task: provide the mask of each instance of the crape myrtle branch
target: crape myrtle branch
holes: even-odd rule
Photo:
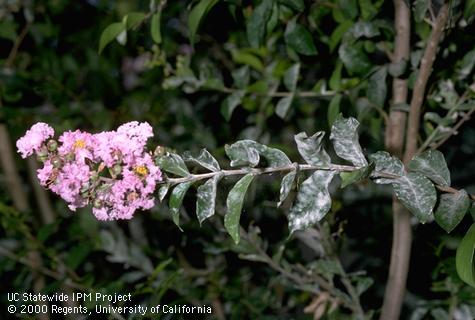
[[[199,174],[191,174],[185,177],[175,178],[166,177],[161,181],[157,183],[158,185],[169,184],[172,186],[182,183],[189,182],[193,183],[202,180],[212,178],[218,175],[227,176],[234,176],[251,174],[256,175],[270,174],[278,172],[301,171],[312,171],[319,170],[340,172],[354,172],[362,169],[365,167],[361,167],[346,165],[332,164],[329,166],[318,166],[306,164],[293,163],[293,164],[280,167],[247,168],[223,170]],[[402,177],[402,176],[380,171],[373,171],[372,178],[379,178],[398,179]],[[452,187],[435,184],[435,186],[439,191],[447,193],[456,194],[461,191]],[[470,198],[475,201],[475,194],[469,194]]]
[[[153,136],[153,128],[147,123],[130,122],[121,126],[116,130],[93,134],[77,130],[64,132],[56,141],[53,137],[55,131],[45,123],[36,123],[16,144],[23,158],[35,154],[43,166],[37,171],[41,185],[57,194],[67,202],[71,210],[93,204],[93,215],[100,220],[131,219],[137,209],[148,209],[154,206],[158,191],[158,199],[163,200],[171,186],[169,205],[174,222],[179,225],[179,209],[190,186],[199,180],[208,180],[197,188],[197,216],[200,223],[215,214],[217,186],[222,177],[239,175],[243,176],[229,192],[226,205],[225,226],[235,241],[239,242],[239,222],[245,195],[249,186],[257,175],[282,172],[287,174],[283,177],[280,190],[279,205],[286,199],[296,182],[298,191],[296,200],[289,213],[289,228],[291,232],[308,228],[324,218],[331,208],[331,198],[328,188],[335,174],[339,174],[344,187],[370,177],[376,184],[392,184],[396,195],[409,210],[423,223],[432,220],[437,202],[436,188],[454,197],[442,197],[435,215],[436,220],[449,233],[460,221],[475,197],[461,190],[450,187],[450,173],[442,153],[435,150],[430,150],[414,157],[406,166],[397,158],[384,151],[379,151],[366,157],[359,143],[357,119],[340,117],[332,125],[330,137],[336,155],[352,165],[333,164],[323,145],[324,132],[318,132],[311,136],[301,132],[294,137],[298,151],[306,163],[293,163],[283,151],[249,140],[242,140],[225,146],[226,153],[230,160],[230,166],[240,168],[223,170],[216,159],[204,148],[198,156],[186,152],[183,157],[158,146],[152,154],[146,147],[147,140]],[[185,162],[193,162],[210,171],[206,173],[191,174]],[[299,171],[313,171],[302,184],[296,178]],[[258,168],[262,158],[266,160],[268,167]]]

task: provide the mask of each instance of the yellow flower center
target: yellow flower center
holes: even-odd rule
[[[145,166],[141,165],[142,166],[137,166],[134,168],[134,172],[137,174],[141,176],[146,176],[148,174],[148,170]]]
[[[74,144],[74,148],[80,149],[85,148],[86,144],[87,143],[83,140],[81,139],[77,139],[79,140],[76,140]]]

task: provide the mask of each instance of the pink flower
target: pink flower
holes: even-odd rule
[[[35,152],[38,152],[43,144],[46,140],[54,135],[54,129],[47,124],[46,123],[38,122],[29,129],[24,136],[19,139],[16,144],[19,153],[21,154],[22,158],[26,158]]]
[[[47,183],[50,178],[53,171],[53,166],[50,161],[51,160],[47,160],[44,164],[43,168],[41,168],[37,170],[37,176],[42,186],[47,186]]]
[[[83,162],[85,158],[93,159],[93,155],[92,148],[94,147],[95,143],[93,136],[89,133],[85,132],[81,132],[79,129],[75,131],[68,131],[63,133],[59,138],[59,140],[62,144],[58,149],[58,154],[64,156],[72,152],[75,156],[76,160]]]
[[[152,128],[147,122],[141,123],[134,121],[120,126],[117,130],[92,134],[78,130],[64,132],[59,138],[59,147],[54,144],[43,149],[47,154],[43,155],[44,166],[37,171],[38,178],[41,184],[55,193],[68,203],[68,207],[73,211],[92,203],[93,207],[93,214],[100,220],[131,219],[137,209],[149,209],[154,206],[154,193],[158,181],[162,181],[162,174],[160,168],[155,165],[151,155],[146,149],[147,140],[154,135]],[[25,156],[41,149],[46,139],[53,136],[54,132],[47,125],[38,123],[29,130],[26,135],[17,142],[18,148]]]

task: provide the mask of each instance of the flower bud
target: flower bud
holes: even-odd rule
[[[39,155],[38,153],[37,158],[37,160],[40,162],[44,162],[49,158],[45,155]]]
[[[63,163],[60,157],[56,156],[54,156],[51,160],[51,162],[54,168],[59,168],[61,167]]]
[[[157,146],[154,152],[154,156],[160,156],[164,155],[166,151],[164,147],[160,146]]]
[[[94,198],[93,205],[95,208],[99,208],[102,207],[102,201],[100,199],[96,198],[95,200]]]
[[[37,153],[38,156],[42,157],[46,157],[48,155],[48,151],[46,147],[43,145],[39,151]]]
[[[52,152],[56,151],[58,145],[56,141],[51,139],[47,143],[47,149]]]
[[[71,153],[66,154],[65,159],[67,162],[71,162],[74,161],[75,157],[74,153],[71,152]]]
[[[117,164],[113,166],[112,170],[113,174],[117,176],[118,175],[122,172],[122,166],[118,164]]]

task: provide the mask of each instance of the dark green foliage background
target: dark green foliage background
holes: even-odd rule
[[[390,103],[390,77],[370,80],[373,73],[390,62],[384,50],[391,50],[394,37],[392,1],[288,1],[297,7],[279,1],[281,18],[257,40],[245,32],[251,15],[260,1],[221,1],[204,18],[194,45],[190,44],[187,22],[190,3],[186,1],[168,1],[161,18],[162,45],[154,44],[149,31],[149,21],[129,33],[124,47],[113,40],[99,56],[97,48],[102,29],[133,11],[148,12],[148,1],[55,1],[18,2],[18,10],[0,2],[0,61],[6,62],[14,42],[32,14],[34,18],[11,67],[0,69],[0,121],[6,124],[14,142],[36,121],[48,122],[59,132],[76,128],[93,132],[112,129],[129,120],[147,121],[154,127],[155,137],[151,147],[159,145],[174,149],[179,153],[207,148],[225,166],[224,145],[243,138],[250,138],[283,150],[295,161],[300,161],[292,136],[302,131],[312,134],[319,130],[329,131],[328,123],[338,112],[358,118],[361,123],[361,143],[367,154],[384,148],[384,121],[380,111],[388,112]],[[200,226],[195,217],[195,192],[186,195],[182,212],[182,233],[172,222],[165,201],[149,212],[138,212],[132,221],[97,222],[88,208],[72,213],[57,197],[50,195],[56,215],[54,224],[42,225],[25,162],[15,157],[30,204],[30,211],[21,214],[14,209],[4,175],[0,171],[0,243],[22,257],[32,248],[41,252],[44,268],[58,271],[62,262],[77,275],[74,281],[96,291],[132,293],[134,301],[148,306],[167,303],[221,306],[227,319],[312,319],[302,311],[313,299],[312,294],[300,291],[265,264],[241,259],[238,254],[250,252],[246,240],[238,248],[224,231],[222,220],[225,196],[236,180],[225,179],[218,194],[217,215]],[[338,254],[347,273],[365,270],[374,283],[361,297],[364,309],[378,311],[382,301],[391,245],[391,191],[363,182],[342,190],[334,185],[332,210],[326,219],[336,240]],[[457,305],[475,306],[475,292],[461,283],[455,272],[454,259],[456,245],[472,222],[469,215],[449,236],[434,223],[415,226],[407,299],[403,313],[405,319],[422,307],[430,310],[445,309],[455,298]],[[258,236],[272,256],[284,244],[283,258],[289,263],[307,265],[315,261],[316,255],[297,238],[288,238],[286,214],[290,204],[277,209],[280,175],[260,177],[250,186],[240,224],[252,235],[256,227],[262,230]],[[467,27],[454,26],[444,40],[428,86],[429,95],[438,96],[438,81],[451,79],[460,95],[473,81],[473,69],[462,79],[457,72],[463,58],[473,49],[475,25],[469,18]],[[454,185],[475,193],[475,123],[472,119],[440,149],[447,159]],[[6,318],[6,292],[32,291],[33,276],[30,269],[17,261],[0,256],[0,318]],[[284,119],[273,113],[280,97],[270,97],[273,93],[290,91],[282,82],[285,71],[297,61],[301,64],[297,91],[314,93],[317,97],[295,97]],[[286,38],[288,24],[296,22],[312,36],[304,49],[297,49]],[[227,121],[222,114],[222,102],[235,89],[249,90]],[[349,21],[363,23],[378,30],[378,35],[367,34],[352,40],[348,34]],[[431,29],[422,21],[413,21],[413,47],[420,47],[419,41],[426,39]],[[251,81],[239,89],[231,74],[247,64]],[[429,99],[424,109],[444,116],[445,112],[436,99]],[[60,291],[60,281],[46,277],[45,294]],[[333,320],[349,317],[349,311],[343,308],[326,317]],[[354,56],[346,62],[340,51],[347,47]],[[336,92],[342,95],[338,108],[330,103]],[[426,138],[434,124],[427,120],[422,136]],[[193,77],[201,74],[206,83],[197,84]],[[413,80],[415,71],[409,67],[403,70]],[[218,78],[227,88],[212,85]],[[249,40],[262,46],[251,49]],[[320,90],[324,83],[330,94]],[[463,3],[453,11],[463,11]],[[346,30],[338,37],[337,29]]]

